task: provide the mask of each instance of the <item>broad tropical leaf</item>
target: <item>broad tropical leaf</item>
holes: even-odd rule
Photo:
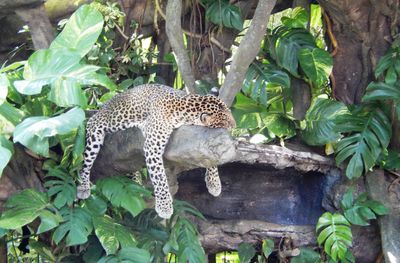
[[[385,114],[381,110],[376,107],[359,107],[348,114],[342,115],[337,117],[337,123],[335,129],[336,132],[347,133],[351,133],[337,143],[336,148],[336,161],[338,165],[347,159],[350,158],[346,171],[346,176],[351,179],[353,178],[357,178],[374,166],[382,151],[385,150],[389,143],[391,135],[391,126],[389,121]]]
[[[296,77],[299,77],[298,66],[299,66],[298,55],[300,51],[305,48],[313,49],[316,47],[314,38],[307,30],[299,28],[295,29],[289,28],[285,26],[281,26],[274,29],[271,35],[272,35],[271,41],[270,52],[272,56],[276,61],[278,65],[284,68]]]
[[[113,206],[125,208],[127,210],[134,216],[140,213],[146,206],[143,197],[147,197],[151,195],[151,192],[136,184],[133,181],[126,177],[110,177],[99,180],[96,185],[98,190],[110,201]]]
[[[191,262],[192,263],[200,263],[205,262],[205,253],[202,247],[198,238],[198,234],[197,230],[195,226],[192,222],[188,220],[183,218],[179,218],[179,220],[174,224],[173,231],[177,241],[179,248],[176,254],[178,258],[178,262],[181,263]]]
[[[44,193],[38,192],[32,189],[26,189],[19,193],[12,195],[7,201],[5,205],[5,210],[2,214],[0,221],[0,227],[7,229],[16,229],[21,227],[31,222],[39,216],[50,204],[47,195]]]
[[[100,12],[96,10],[96,9],[89,5],[82,5],[69,19],[61,33],[60,33],[52,43],[50,47],[51,49],[58,48],[70,48],[76,50],[80,55],[82,57],[87,54],[95,43],[101,32],[103,28],[103,18]]]
[[[343,260],[346,258],[346,254],[348,247],[352,245],[352,235],[350,227],[350,224],[343,215],[337,213],[333,214],[329,212],[325,212],[319,219],[316,228],[318,235],[317,241],[319,245],[324,245],[324,249],[327,254],[335,261],[339,260],[337,259]]]
[[[296,7],[291,11],[289,16],[283,16],[281,19],[282,24],[290,28],[302,28],[306,29],[309,20],[309,16],[307,12],[304,8],[300,7]]]
[[[231,4],[226,0],[219,1],[215,1],[210,4],[207,8],[206,13],[206,18],[216,25],[222,25],[229,28],[233,28],[239,30],[239,31],[243,29],[243,20],[240,11],[238,7]]]
[[[55,206],[59,209],[65,205],[71,206],[76,198],[76,187],[72,176],[67,173],[67,172],[60,169],[50,169],[46,177],[47,178],[49,177],[53,179],[47,179],[44,185],[48,188],[48,195],[55,198],[53,202]]]
[[[85,115],[83,110],[79,108],[74,108],[67,112],[51,118],[43,116],[39,117],[30,117],[26,119],[15,128],[13,135],[14,142],[19,142],[31,150],[44,156],[49,156],[49,138],[58,134],[60,135],[68,133],[80,126],[85,118]]]
[[[6,99],[8,92],[9,81],[6,75],[4,74],[0,74],[0,105],[3,104]]]
[[[319,87],[323,85],[323,84],[327,82],[332,70],[333,62],[332,58],[328,52],[319,48],[309,49],[311,48],[304,48],[299,51],[298,56],[299,62],[302,69],[308,78],[313,82]]]
[[[369,225],[368,221],[372,219],[376,219],[376,215],[384,215],[388,213],[388,209],[384,205],[379,202],[372,200],[368,198],[366,193],[361,194],[354,202],[353,197],[353,190],[351,187],[344,195],[341,202],[341,206],[344,212],[344,215],[349,222],[355,225],[359,225],[364,226]]]
[[[301,248],[300,249],[300,255],[297,256],[292,258],[290,262],[291,263],[321,263],[323,262],[321,257],[319,253],[315,252],[312,248],[303,247]]]
[[[93,227],[90,213],[86,210],[82,208],[78,207],[69,208],[65,206],[60,212],[64,220],[64,221],[61,225],[57,227],[53,234],[53,239],[56,244],[59,244],[64,237],[66,237],[66,245],[69,246],[77,245],[86,243],[88,240],[88,236],[92,231]]]
[[[123,248],[115,255],[109,255],[100,259],[97,263],[149,263],[151,262],[151,258],[149,252],[146,250],[134,247],[131,247],[127,248]]]
[[[340,133],[334,130],[335,125],[335,121],[338,116],[343,114],[348,113],[347,107],[343,103],[336,101],[328,99],[322,98],[317,98],[308,110],[305,117],[305,121],[306,125],[305,129],[301,132],[303,140],[310,145],[325,145],[325,144],[337,141],[340,137]]]
[[[13,154],[14,150],[12,142],[8,140],[2,135],[0,135],[0,177],[2,176],[3,170],[6,166],[11,158],[12,154]]]
[[[133,236],[128,229],[114,221],[113,219],[106,215],[103,216],[95,217],[94,216],[93,221],[96,235],[101,243],[107,254],[107,255],[111,254],[115,254],[119,248],[129,247],[133,247],[137,244]]]
[[[240,262],[243,263],[249,263],[251,259],[255,256],[256,252],[256,251],[252,244],[246,243],[241,243],[238,248],[238,253]]]
[[[290,89],[290,78],[287,73],[269,64],[265,64],[255,61],[250,65],[245,77],[243,84],[242,90],[245,95],[251,98],[255,101],[260,103],[265,106],[268,106],[268,93],[272,91],[268,91],[268,85],[272,85],[279,86],[283,89]]]

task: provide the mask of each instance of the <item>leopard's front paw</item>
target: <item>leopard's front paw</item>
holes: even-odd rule
[[[164,199],[160,199],[156,198],[156,200],[155,209],[157,213],[161,218],[168,219],[172,216],[173,212],[173,210],[172,199],[170,195],[167,197],[162,198]]]
[[[80,199],[85,199],[89,198],[89,197],[91,193],[90,186],[83,185],[79,185],[77,188],[77,198]]]

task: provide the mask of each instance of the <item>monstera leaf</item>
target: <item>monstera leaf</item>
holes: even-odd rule
[[[347,107],[343,103],[336,101],[324,98],[317,98],[313,103],[307,112],[305,118],[306,128],[302,132],[302,137],[305,142],[310,145],[325,145],[325,144],[337,141],[340,137],[340,133],[334,130],[335,125],[335,121],[338,116],[343,114],[348,113]]]
[[[343,133],[347,133],[348,135],[339,141],[336,147],[336,161],[338,165],[347,159],[350,158],[346,171],[346,176],[349,178],[357,178],[374,166],[382,151],[385,150],[389,143],[391,135],[391,127],[390,122],[384,113],[379,108],[371,106],[356,107],[351,113],[338,116],[335,131]]]
[[[229,28],[233,28],[239,30],[239,31],[243,29],[243,20],[240,11],[238,7],[231,4],[226,0],[222,0],[218,1],[214,1],[207,7],[206,12],[206,18],[213,23],[218,25],[222,25]]]
[[[316,228],[318,235],[317,241],[319,245],[324,245],[324,249],[327,254],[336,262],[338,259],[342,260],[346,260],[346,255],[348,248],[352,243],[352,235],[350,227],[350,224],[343,215],[337,213],[333,214],[326,212],[319,218]]]

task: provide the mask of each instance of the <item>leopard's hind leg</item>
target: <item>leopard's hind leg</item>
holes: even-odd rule
[[[103,125],[96,125],[96,121],[97,117],[93,116],[87,123],[86,134],[86,145],[84,153],[84,162],[82,168],[80,172],[80,177],[81,181],[79,186],[77,188],[77,198],[82,199],[87,199],[90,195],[90,171],[104,141],[105,133],[105,129]]]
[[[205,178],[206,185],[209,193],[214,196],[219,196],[221,193],[221,181],[219,176],[218,169],[217,167],[211,167],[206,169]]]

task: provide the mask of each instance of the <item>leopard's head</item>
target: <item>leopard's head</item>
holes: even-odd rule
[[[198,125],[205,126],[213,128],[222,128],[231,129],[235,127],[236,123],[229,108],[227,106],[221,99],[212,95],[201,96],[197,95],[187,95],[187,104],[189,107],[189,112],[194,116],[193,124]]]

